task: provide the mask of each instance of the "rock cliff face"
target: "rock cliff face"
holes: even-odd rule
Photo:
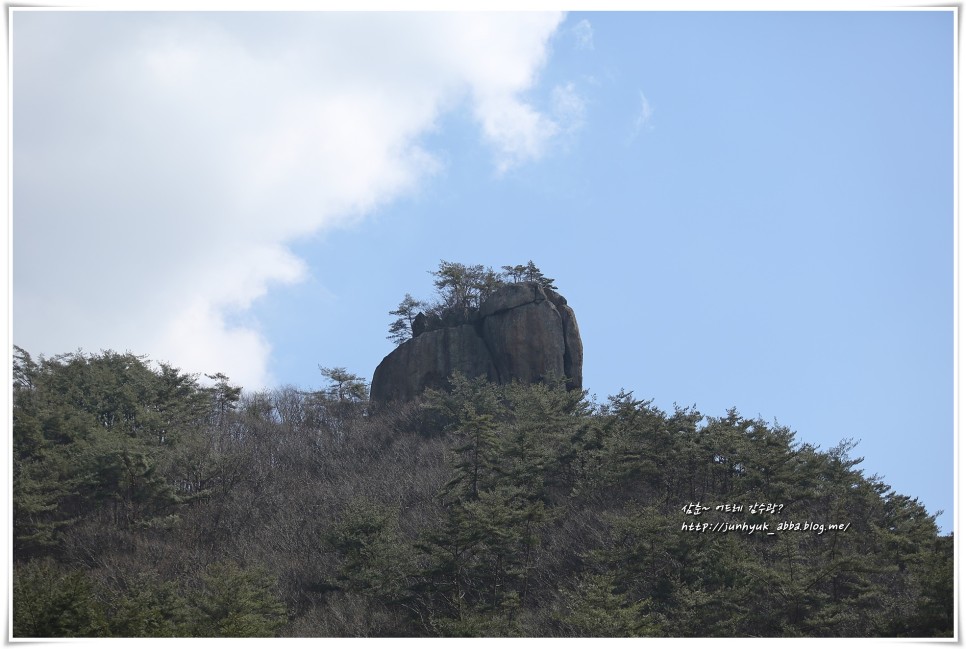
[[[506,285],[495,291],[484,302],[470,323],[426,331],[422,321],[414,329],[414,336],[385,357],[376,369],[371,384],[370,397],[375,402],[402,401],[412,399],[427,388],[443,388],[451,373],[458,371],[470,378],[484,376],[493,382],[508,383],[512,381],[535,382],[554,377],[566,377],[567,389],[582,389],[582,344],[574,313],[563,296],[536,283],[526,282]]]

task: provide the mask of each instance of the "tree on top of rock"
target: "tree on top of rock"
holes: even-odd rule
[[[404,298],[400,303],[397,309],[389,312],[390,315],[398,316],[396,320],[392,322],[389,328],[390,335],[386,337],[398,345],[404,342],[410,338],[412,334],[414,320],[421,310],[429,306],[424,302],[416,299],[411,295],[407,293]]]
[[[496,289],[509,283],[522,282],[534,282],[545,288],[556,289],[553,278],[546,277],[531,259],[526,265],[502,266],[502,273],[480,264],[469,265],[441,260],[436,271],[429,271],[434,277],[434,285],[437,295],[432,302],[417,300],[408,293],[396,309],[388,313],[397,317],[390,325],[388,339],[399,345],[413,337],[413,326],[418,315],[422,312],[427,316],[426,331],[473,321],[475,312]]]
[[[430,273],[435,276],[434,285],[437,289],[438,301],[436,305],[438,311],[467,311],[471,309],[477,309],[490,293],[504,283],[499,274],[488,267],[481,265],[468,266],[460,263],[441,260],[438,269]]]
[[[502,277],[511,282],[535,282],[539,284],[544,288],[556,290],[557,287],[553,285],[554,279],[546,277],[534,263],[531,259],[526,265],[506,266],[501,267],[504,272]]]

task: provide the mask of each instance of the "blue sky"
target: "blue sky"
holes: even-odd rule
[[[788,426],[804,441],[827,448],[853,437],[866,472],[923,501],[948,532],[953,521],[953,14],[948,11],[855,12],[633,12],[484,16],[388,15],[78,14],[70,12],[18,12],[13,19],[13,341],[35,353],[124,348],[198,372],[223,371],[247,386],[321,386],[318,365],[341,366],[368,378],[392,345],[386,338],[390,311],[406,293],[431,298],[431,271],[441,259],[493,266],[536,261],[574,308],[585,347],[584,386],[601,401],[624,388],[668,411],[677,403],[717,417],[730,408]]]

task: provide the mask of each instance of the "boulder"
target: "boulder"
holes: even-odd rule
[[[523,282],[506,285],[494,291],[482,304],[479,313],[482,318],[504,311],[535,302],[546,300],[546,295],[542,287],[535,283]]]
[[[448,327],[426,332],[401,344],[380,363],[374,373],[370,389],[370,397],[374,402],[409,401],[427,388],[445,388],[448,377],[456,370],[471,378],[484,376],[493,381],[498,380],[498,375],[485,344],[473,325],[466,324],[456,327]]]
[[[412,338],[417,337],[427,330],[428,326],[428,317],[420,311],[414,318],[411,325]]]
[[[444,388],[451,373],[457,371],[470,378],[485,376],[488,380],[501,383],[517,381],[532,383],[565,376],[567,389],[582,389],[582,345],[575,317],[565,298],[555,291],[530,281],[501,286],[485,300],[478,311],[466,312],[463,323],[435,328],[423,318],[413,325],[413,338],[403,343],[383,359],[373,374],[370,393],[373,403],[410,400],[428,388]]]
[[[482,334],[490,353],[501,383],[508,383],[515,379],[524,382],[534,382],[555,377],[565,377],[564,367],[565,344],[561,317],[556,308],[546,299],[539,302],[529,302],[489,316],[483,320]]]
[[[563,330],[565,351],[564,356],[564,374],[567,378],[567,389],[582,389],[582,366],[583,356],[582,341],[574,312],[562,295],[550,289],[546,289],[545,293],[550,301],[556,308],[561,317]]]

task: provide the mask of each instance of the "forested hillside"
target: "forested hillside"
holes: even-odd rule
[[[688,407],[665,413],[627,392],[597,404],[559,385],[498,385],[453,377],[451,391],[428,393],[415,402],[372,409],[362,380],[341,368],[323,368],[329,386],[312,392],[289,387],[249,394],[218,373],[205,380],[127,353],[74,354],[35,359],[19,348],[15,353],[13,395],[14,637],[87,636],[951,636],[953,628],[953,538],[939,535],[933,518],[916,499],[895,493],[881,478],[864,472],[850,442],[823,451],[783,427],[730,412],[708,416]]]

